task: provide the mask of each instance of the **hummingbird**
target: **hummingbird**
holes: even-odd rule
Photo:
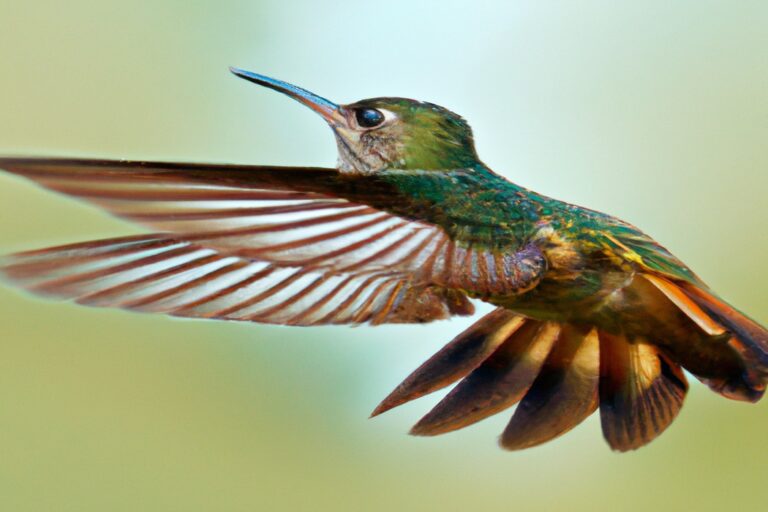
[[[52,190],[81,199],[149,228],[150,234],[86,242],[8,255],[0,263],[4,279],[34,293],[84,304],[195,318],[232,320],[294,326],[357,324],[421,323],[474,314],[473,299],[495,307],[406,377],[373,411],[372,417],[445,387],[455,385],[410,431],[417,436],[431,436],[456,431],[516,405],[499,442],[504,449],[515,450],[536,446],[568,432],[598,409],[604,438],[613,450],[629,451],[647,444],[668,428],[680,410],[689,387],[684,369],[716,392],[730,399],[755,402],[764,394],[768,377],[768,330],[724,301],[672,253],[634,226],[609,215],[554,199],[510,182],[484,164],[476,152],[471,128],[462,117],[438,105],[404,98],[381,97],[340,105],[286,82],[231,67],[236,76],[284,94],[313,110],[331,126],[338,148],[337,168],[259,166],[45,158],[0,158],[0,168]]]

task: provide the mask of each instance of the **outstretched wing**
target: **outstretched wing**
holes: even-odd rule
[[[462,293],[411,282],[410,276],[395,272],[338,272],[295,266],[283,266],[261,260],[249,260],[220,254],[211,249],[164,235],[143,235],[61,246],[11,255],[2,262],[2,275],[19,285],[38,294],[76,301],[84,305],[117,307],[138,311],[170,314],[176,316],[247,321],[289,325],[423,322],[472,313],[473,307]]]
[[[543,256],[533,246],[518,253],[503,254],[469,246],[450,238],[440,226],[390,213],[382,205],[403,199],[386,182],[369,177],[346,176],[333,169],[153,163],[47,159],[0,159],[0,167],[34,181],[45,187],[92,202],[114,214],[170,234],[150,236],[180,243],[211,253],[210,258],[230,258],[248,265],[268,265],[270,269],[293,269],[297,274],[285,288],[299,293],[298,284],[324,278],[326,285],[312,284],[314,290],[331,288],[334,302],[343,303],[356,293],[350,286],[340,291],[330,286],[329,279],[368,282],[374,296],[389,296],[391,311],[385,315],[351,315],[347,321],[423,321],[472,311],[464,294],[479,296],[515,291],[535,284],[545,266]],[[53,250],[52,260],[66,261],[66,248]],[[28,255],[21,255],[19,261],[10,260],[11,268],[25,268]],[[101,249],[98,242],[83,249],[88,259],[91,251]],[[410,304],[411,318],[401,304]],[[118,299],[113,290],[108,296]],[[247,319],[267,321],[253,316]]]

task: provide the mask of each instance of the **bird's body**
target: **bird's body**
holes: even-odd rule
[[[118,215],[151,227],[159,234],[79,244],[10,256],[2,268],[7,277],[28,289],[89,304],[161,312],[181,316],[243,320],[292,325],[347,323],[425,322],[474,312],[468,298],[481,299],[497,307],[419,368],[382,402],[374,414],[462,380],[412,431],[430,436],[460,428],[520,402],[500,442],[510,450],[532,446],[566,432],[599,407],[605,437],[615,450],[641,447],[662,432],[677,415],[688,387],[682,367],[728,398],[755,401],[762,396],[768,376],[768,332],[721,300],[675,256],[633,226],[608,215],[543,196],[512,183],[488,169],[476,155],[469,126],[457,115],[433,104],[383,97],[342,107],[288,84],[237,70],[239,76],[293,96],[322,115],[336,133],[340,158],[338,169],[287,168],[42,159],[0,159],[0,167],[58,191],[91,201]]]

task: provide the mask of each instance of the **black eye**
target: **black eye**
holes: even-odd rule
[[[383,114],[378,110],[370,108],[364,108],[356,110],[355,114],[357,122],[362,128],[372,128],[377,126],[384,122],[385,119]]]

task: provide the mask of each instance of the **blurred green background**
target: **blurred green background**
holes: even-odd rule
[[[231,77],[226,66],[235,65],[295,82],[341,103],[384,94],[431,100],[462,113],[474,126],[480,153],[492,169],[541,192],[613,213],[641,226],[674,251],[726,297],[762,322],[768,322],[768,205],[768,3],[763,1],[539,2],[183,1],[0,1],[0,153],[254,163],[332,165],[336,149],[325,123],[289,100]],[[638,452],[617,456],[602,441],[596,415],[570,434],[540,448],[518,453],[503,452],[494,442],[509,416],[507,412],[459,433],[431,439],[409,438],[407,428],[438,399],[426,398],[369,422],[368,413],[404,376],[471,321],[457,320],[427,326],[293,329],[253,325],[178,320],[46,302],[0,286],[0,511],[270,510],[476,510],[493,509],[595,511],[764,509],[768,498],[768,403],[752,406],[723,400],[695,382],[682,414],[665,435]],[[3,174],[0,178],[0,248],[1,252],[138,232],[132,226]]]

